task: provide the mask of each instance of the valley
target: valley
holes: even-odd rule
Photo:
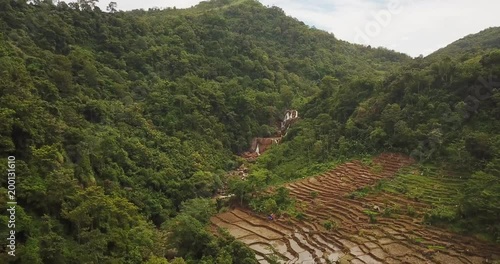
[[[188,8],[153,8],[120,12],[120,3],[110,2],[107,10],[101,10],[96,0],[62,1],[34,1],[0,0],[0,141],[1,171],[9,170],[8,157],[16,157],[16,255],[8,255],[7,239],[0,248],[0,263],[28,264],[107,264],[116,263],[143,264],[370,263],[500,263],[500,141],[500,27],[491,27],[460,39],[426,57],[413,57],[390,49],[349,43],[331,32],[318,29],[286,13],[280,6],[269,6],[258,0],[207,0]],[[8,176],[0,178],[0,209],[7,214],[10,187]],[[7,238],[9,215],[0,215],[0,236]],[[417,45],[423,45],[430,39],[422,38]],[[307,2],[311,8],[323,7]]]
[[[270,220],[247,209],[239,208],[212,217],[211,222],[214,227],[226,228],[231,234],[254,250],[260,263],[270,263],[269,259],[276,257],[283,263],[369,263],[488,263],[500,257],[500,248],[470,237],[462,236],[436,227],[425,225],[422,218],[425,211],[430,209],[431,204],[424,201],[417,201],[396,193],[384,192],[358,197],[352,194],[361,188],[374,185],[381,180],[392,179],[398,172],[410,169],[415,161],[400,154],[383,153],[375,158],[371,166],[365,165],[359,161],[348,162],[324,174],[286,184],[286,188],[290,190],[290,195],[300,201],[305,211],[305,220],[299,220],[284,216],[274,220]],[[410,173],[421,174],[413,169]]]

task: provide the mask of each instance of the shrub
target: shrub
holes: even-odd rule
[[[411,241],[416,244],[422,243],[424,240],[423,238],[419,237],[411,237]]]
[[[377,222],[376,217],[378,214],[379,213],[375,212],[369,210],[365,210],[364,213],[369,216],[370,223],[375,223]]]
[[[383,170],[383,166],[380,164],[374,164],[376,165],[372,165],[371,170],[374,173],[381,173]]]
[[[438,206],[426,214],[425,218],[426,222],[430,223],[445,222],[451,222],[455,220],[457,215],[457,214],[456,210],[452,207],[442,206]]]
[[[301,212],[298,212],[296,215],[296,219],[301,220],[305,220],[306,218],[305,214]]]
[[[373,162],[373,161],[372,157],[366,157],[361,159],[361,163],[365,166],[372,166]]]
[[[364,187],[362,188],[357,190],[349,194],[348,198],[355,199],[362,198],[368,195],[372,190],[372,188],[370,187]]]
[[[274,213],[278,210],[278,206],[276,202],[273,198],[270,198],[266,200],[263,205],[265,213]]]
[[[377,182],[375,186],[375,190],[380,191],[381,191],[385,188],[387,181],[385,180],[381,180]]]
[[[434,245],[430,245],[429,244],[428,249],[435,250],[444,250],[447,249],[443,246]]]
[[[416,216],[416,212],[415,208],[411,206],[407,206],[407,215],[411,216],[412,217]]]
[[[327,230],[329,231],[333,229],[337,229],[338,227],[338,223],[336,221],[332,220],[328,220],[324,222],[323,223],[323,227]]]
[[[408,191],[408,187],[405,185],[402,185],[395,187],[397,189],[395,190],[402,194],[406,194]]]
[[[382,213],[383,216],[386,217],[391,217],[393,213],[397,213],[397,209],[394,208],[390,206],[386,206],[383,212]]]

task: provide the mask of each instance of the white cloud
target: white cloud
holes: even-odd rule
[[[495,26],[500,26],[500,17],[497,12],[500,8],[500,1],[496,0],[349,0],[318,0],[314,1],[298,0],[260,0],[265,5],[274,5],[283,9],[287,14],[316,27],[334,33],[336,37],[347,41],[375,46],[382,46],[395,49],[413,56],[426,55],[466,35],[478,32],[488,27]],[[196,4],[200,0],[145,0],[141,1],[123,0],[116,0],[119,9],[126,10],[141,8],[175,6],[179,8],[186,8]],[[387,14],[390,1],[401,6],[400,12],[390,14],[390,21],[387,17],[380,16],[382,22],[389,21],[386,26],[377,21],[376,14]],[[365,33],[378,33],[369,35],[368,42],[364,43],[364,37],[359,36],[357,29]],[[99,5],[105,7],[108,2],[104,2]],[[376,32],[378,24],[380,31]]]

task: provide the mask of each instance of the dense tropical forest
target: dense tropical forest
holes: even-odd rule
[[[291,130],[281,144],[260,157],[251,170],[250,180],[231,183],[231,189],[249,201],[255,188],[315,174],[342,160],[374,154],[389,150],[409,154],[425,164],[448,167],[470,177],[458,209],[438,219],[466,227],[465,232],[485,228],[500,242],[500,112],[499,78],[500,74],[500,28],[492,28],[463,39],[428,57],[414,59],[397,52],[347,43],[326,32],[312,28],[287,15],[279,7],[266,7],[254,0],[212,0],[188,9],[117,11],[113,4],[106,13],[94,5],[96,1],[84,0],[69,3],[46,1],[0,0],[0,154],[2,171],[7,169],[7,155],[16,158],[17,196],[16,257],[9,256],[6,249],[0,252],[0,263],[257,263],[253,251],[227,234],[214,235],[208,228],[209,217],[219,209],[210,198],[222,187],[225,174],[241,164],[237,155],[248,149],[252,137],[271,136],[285,109],[299,109],[303,118]],[[0,208],[5,212],[7,207],[7,177],[1,177]],[[8,215],[2,214],[0,218],[0,236],[7,237]]]

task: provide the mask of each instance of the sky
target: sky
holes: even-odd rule
[[[260,0],[261,4],[281,7],[288,15],[296,18],[311,26],[333,33],[338,38],[350,42],[378,47],[380,46],[402,52],[414,57],[421,55],[425,56],[467,35],[475,33],[492,26],[500,26],[500,0],[495,0]],[[147,9],[153,7],[163,8],[168,7],[187,8],[197,4],[200,0],[112,0],[118,3],[118,10]],[[109,1],[101,0],[100,7],[104,10]]]

